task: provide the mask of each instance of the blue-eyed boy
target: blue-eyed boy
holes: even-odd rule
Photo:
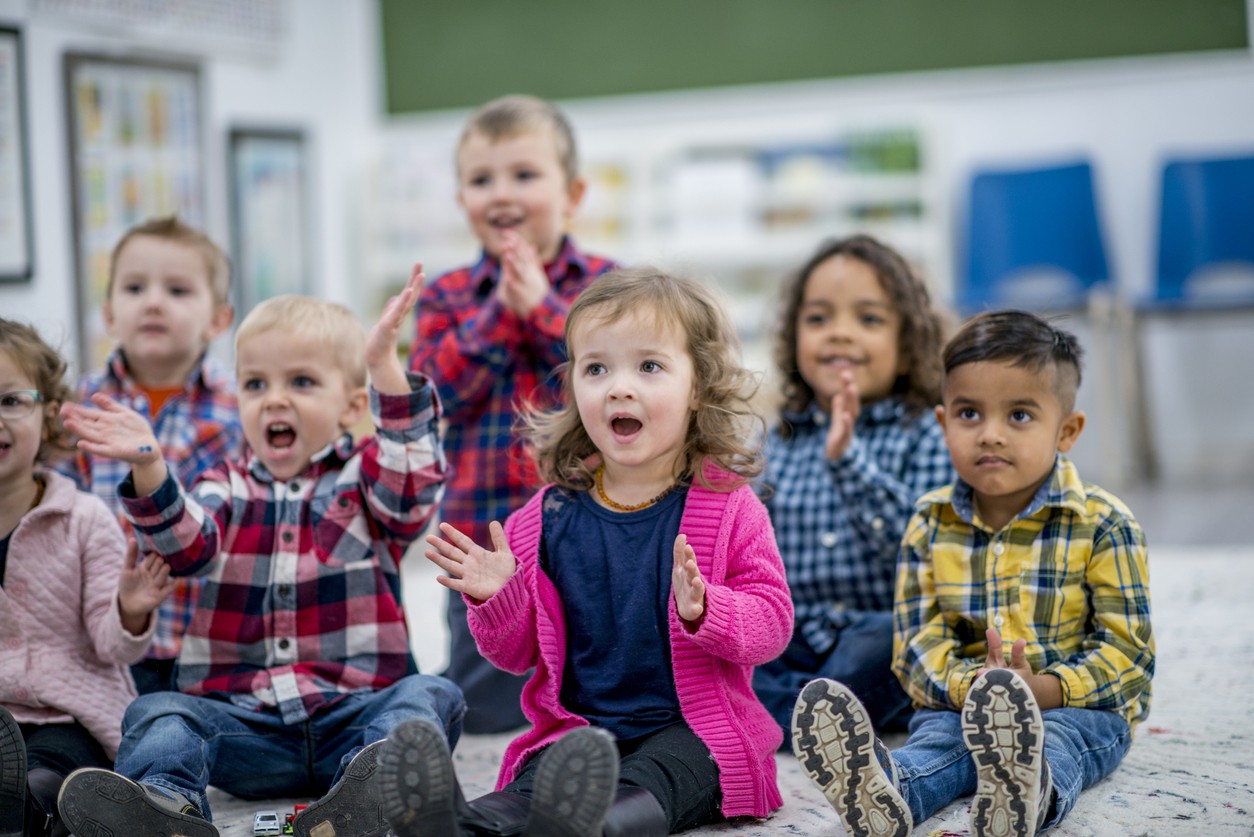
[[[852,834],[903,834],[957,798],[972,796],[973,835],[1033,835],[1058,823],[1075,804],[1081,790],[1114,771],[1130,747],[1133,727],[1148,715],[1155,655],[1150,619],[1147,559],[1143,533],[1128,509],[1114,495],[1081,480],[1066,456],[1084,428],[1085,416],[1073,408],[1080,377],[1080,349],[1074,337],[1030,313],[1006,311],[980,315],[966,324],[944,350],[942,405],[936,409],[958,477],[952,486],[924,495],[904,539],[895,596],[894,670],[918,707],[905,745],[890,755],[873,734],[864,709],[842,683],[820,679],[805,687],[794,713],[794,750]]]

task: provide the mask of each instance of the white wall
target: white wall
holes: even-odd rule
[[[376,5],[368,0],[287,0],[287,34],[274,54],[266,59],[237,51],[197,56],[203,71],[208,233],[224,247],[230,246],[224,148],[229,127],[242,125],[303,128],[310,146],[313,196],[313,285],[329,297],[351,303],[355,262],[346,221],[355,177],[372,151],[381,109],[379,101]],[[67,26],[64,21],[30,13],[24,0],[0,0],[0,21],[23,29],[36,272],[30,284],[0,286],[0,313],[33,322],[49,340],[60,343],[67,357],[75,357],[72,219],[62,58],[65,51],[154,54],[153,46],[143,40]]]

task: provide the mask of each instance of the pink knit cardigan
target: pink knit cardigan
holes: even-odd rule
[[[697,632],[684,628],[671,601],[669,631],[675,682],[683,718],[711,751],[720,771],[723,815],[764,817],[782,805],[774,757],[783,735],[750,688],[752,668],[781,654],[791,637],[793,613],[789,588],[766,509],[747,485],[726,493],[703,488],[698,481],[689,490],[680,525],[694,551],[706,588],[706,614]],[[544,489],[508,519],[505,531],[519,568],[498,594],[481,603],[468,598],[470,627],[481,653],[497,667],[515,673],[536,669],[522,692],[522,710],[534,726],[512,742],[505,753],[496,788],[504,788],[531,755],[587,721],[562,707],[560,697],[566,646],[564,612],[555,585],[538,567]]]
[[[117,520],[100,499],[78,490],[71,480],[50,471],[39,472],[47,487],[41,503],[23,517],[10,539],[4,585],[0,593],[0,701],[20,723],[80,722],[113,758],[120,742],[122,715],[136,692],[126,665],[143,658],[157,621],[151,618],[146,633],[132,636],[122,627],[117,594],[118,580],[125,552],[124,538]]]

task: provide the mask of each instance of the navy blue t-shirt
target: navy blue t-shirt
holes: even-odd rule
[[[554,583],[564,605],[567,629],[566,659],[561,694],[562,706],[625,741],[649,734],[682,721],[671,661],[669,623],[673,553],[687,491],[681,486],[652,507],[624,514],[599,507],[588,492],[551,489],[545,499],[541,565]]]

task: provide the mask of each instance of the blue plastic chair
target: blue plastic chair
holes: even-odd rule
[[[1148,308],[1213,309],[1254,305],[1254,156],[1214,159],[1185,159],[1170,161],[1163,167],[1159,225],[1157,273]]]
[[[998,307],[1017,307],[1040,311],[1072,310],[1086,306],[1091,291],[1111,278],[1099,221],[1091,165],[1083,161],[1071,164],[1027,169],[978,171],[971,179],[965,236],[961,248],[963,261],[958,271],[957,308],[966,313]]]

